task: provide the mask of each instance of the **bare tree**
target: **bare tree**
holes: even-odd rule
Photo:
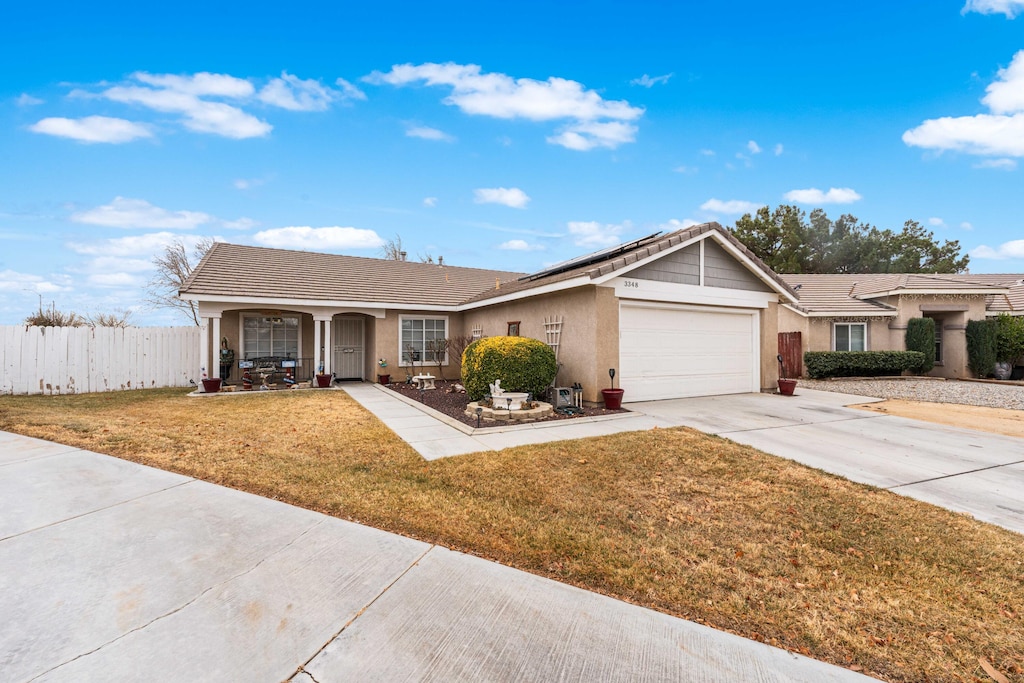
[[[466,335],[459,335],[447,339],[447,348],[449,352],[449,357],[454,356],[460,365],[465,350],[476,338]]]
[[[449,339],[438,338],[427,342],[427,355],[436,363],[438,370],[438,378],[444,380],[444,362],[448,348]]]
[[[78,327],[83,326],[87,322],[84,317],[74,312],[66,312],[60,311],[55,308],[55,303],[51,301],[51,305],[48,309],[44,309],[41,302],[38,311],[26,317],[24,322],[28,325],[43,327]]]
[[[380,251],[382,258],[388,260],[402,261],[406,260],[407,253],[404,249],[400,235],[396,234],[394,238],[386,240]]]
[[[194,268],[213,245],[213,238],[206,237],[197,241],[190,252],[182,240],[178,239],[165,246],[163,252],[154,257],[153,262],[157,271],[147,287],[148,296],[146,301],[154,306],[177,309],[192,320],[198,327],[199,323],[198,302],[178,298],[179,291]]]
[[[96,327],[108,327],[125,328],[130,326],[131,311],[121,310],[116,310],[111,313],[99,313],[88,317],[87,324]]]

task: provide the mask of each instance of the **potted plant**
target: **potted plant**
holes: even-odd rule
[[[379,383],[384,384],[390,384],[390,374],[384,372],[378,374],[378,379]],[[387,363],[386,359],[382,358],[378,360],[378,366],[382,369],[387,368]]]
[[[606,389],[602,389],[601,392],[604,403],[605,409],[612,410],[620,410],[624,391],[623,389],[614,387],[614,383],[615,369],[613,368],[608,370],[611,383],[611,387]]]
[[[322,361],[318,366],[318,371],[316,375],[316,384],[318,388],[326,388],[330,386],[332,377],[324,372],[324,365]]]
[[[782,354],[778,354],[777,357],[780,368],[780,376],[777,382],[780,395],[789,396],[793,396],[797,384],[797,380],[788,378],[785,377],[785,371]]]
[[[201,381],[203,386],[204,393],[217,393],[220,391],[222,382],[221,378],[208,378],[205,368],[202,368],[202,377]]]

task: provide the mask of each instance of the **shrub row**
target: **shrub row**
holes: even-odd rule
[[[913,318],[908,321],[908,326],[905,335],[905,348],[909,351],[920,351],[924,356],[921,366],[908,368],[916,374],[924,374],[931,370],[934,366],[936,358],[936,344],[935,320],[931,318]]]
[[[803,355],[810,378],[865,376],[898,375],[905,370],[921,367],[925,359],[924,354],[917,351],[861,351],[815,352],[809,351]]]

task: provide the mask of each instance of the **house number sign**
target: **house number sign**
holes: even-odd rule
[[[626,279],[624,282],[624,288],[639,288],[640,286],[639,281]]]

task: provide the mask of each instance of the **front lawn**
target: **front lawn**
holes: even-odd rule
[[[722,439],[686,429],[657,430],[481,453],[427,462],[342,392],[277,392],[189,399],[182,390],[157,390],[56,397],[0,397],[0,428],[109,454],[248,491],[453,548],[896,681],[989,681],[979,658],[1012,679],[1024,674],[1024,537],[933,506],[816,471]]]

